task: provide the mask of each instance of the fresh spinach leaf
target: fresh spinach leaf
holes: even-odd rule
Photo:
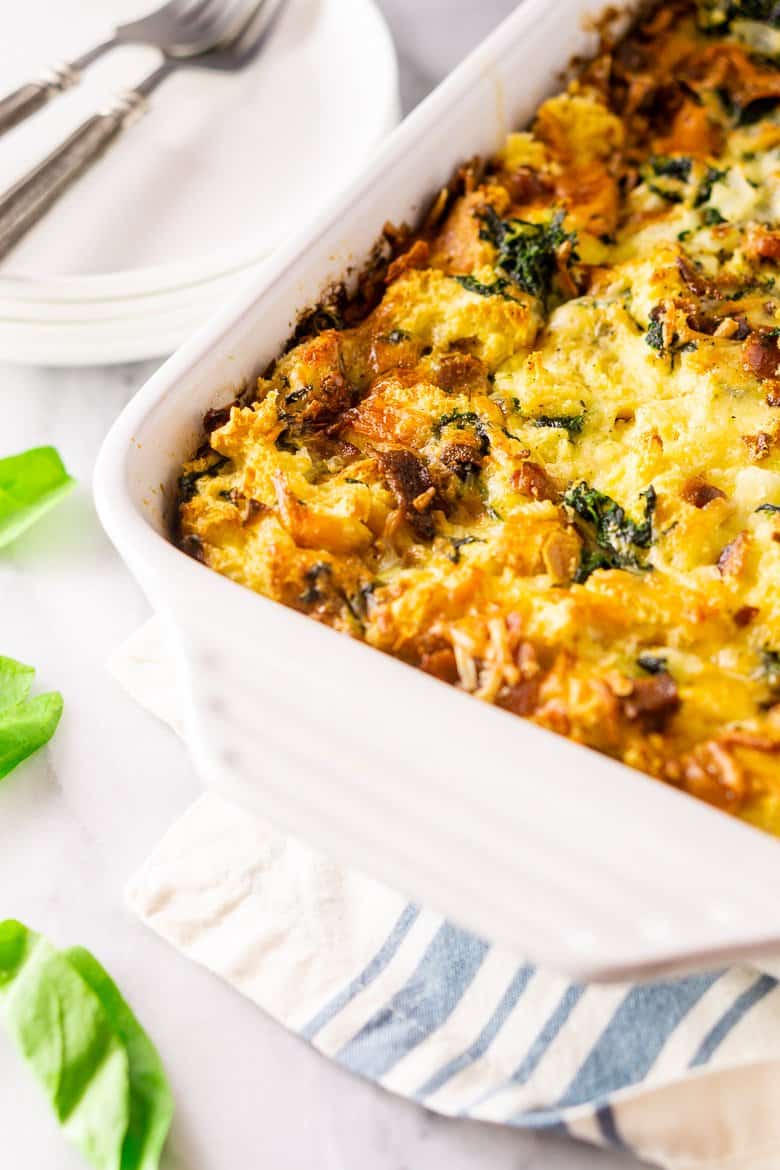
[[[67,472],[57,451],[53,447],[44,446],[0,459],[0,548],[10,543],[75,487],[75,482]]]
[[[156,1170],[172,1119],[173,1107],[172,1095],[161,1060],[154,1046],[111,978],[95,957],[83,947],[68,948],[64,954],[70,964],[99,999],[110,1025],[127,1052],[129,1084],[129,1120],[122,1146],[121,1170]]]
[[[84,950],[57,951],[47,940],[16,920],[0,921],[0,1013],[10,1037],[47,1096],[64,1133],[96,1170],[156,1170],[170,1123],[172,1108],[170,1090],[158,1056],[124,999],[97,960]]]
[[[122,1144],[129,1120],[128,1083],[128,1057],[121,1043],[109,1025],[97,997],[92,994],[73,967],[46,940],[12,919],[0,923],[0,1012],[9,1035],[48,1098],[66,1137],[77,1146],[92,1166],[120,1170]]]
[[[34,669],[13,659],[0,656],[0,780],[9,774],[14,768],[51,739],[58,725],[63,710],[63,698],[57,691],[29,698],[29,694],[34,676]]]

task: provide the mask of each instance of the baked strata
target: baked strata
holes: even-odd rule
[[[771,2],[666,3],[582,68],[566,90],[543,103],[530,130],[511,134],[496,158],[463,166],[416,233],[386,230],[386,247],[355,295],[308,315],[288,349],[239,402],[206,415],[206,442],[181,476],[178,515],[180,545],[220,573],[496,705],[625,762],[780,834],[780,45],[780,21]]]

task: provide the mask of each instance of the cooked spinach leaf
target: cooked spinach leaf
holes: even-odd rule
[[[707,170],[703,179],[699,186],[694,202],[694,207],[699,207],[706,203],[710,199],[714,185],[720,180],[726,177],[728,173],[727,169],[725,170],[710,166]]]
[[[478,538],[472,535],[456,538],[450,538],[450,543],[452,547],[452,551],[447,555],[454,565],[460,563],[460,551],[462,547],[475,543],[486,543],[482,538]]]
[[[652,318],[645,334],[645,341],[647,345],[661,353],[664,351],[663,321],[660,315]]]
[[[360,586],[356,593],[350,596],[345,593],[344,598],[345,602],[353,617],[362,625],[367,616],[371,599],[379,582],[370,582]]]
[[[764,648],[761,653],[761,659],[759,671],[759,675],[767,684],[770,690],[773,694],[780,693],[780,651],[768,648]]]
[[[293,404],[304,399],[312,391],[313,387],[310,383],[298,389],[290,392],[285,395],[284,400],[285,404]]]
[[[217,456],[215,460],[205,468],[190,471],[182,475],[178,481],[179,503],[187,503],[197,494],[199,481],[204,477],[211,478],[215,477],[219,472],[229,461],[227,457]]]
[[[664,187],[657,183],[648,180],[647,186],[652,192],[670,203],[678,203],[682,202],[684,198],[684,194],[681,190],[671,187]]]
[[[306,605],[314,605],[323,601],[328,591],[332,588],[333,566],[328,562],[319,562],[307,569],[304,574],[304,579],[306,587],[300,596],[300,601]]]
[[[742,107],[736,107],[737,124],[741,127],[753,125],[774,112],[778,105],[778,99],[773,97],[758,98],[748,102]]]
[[[655,175],[664,177],[675,178],[685,182],[689,179],[693,160],[687,156],[672,157],[663,155],[655,155],[650,158],[649,165]]]
[[[645,343],[650,347],[656,350],[660,356],[671,355],[673,361],[676,354],[697,350],[697,342],[693,340],[680,344],[678,333],[674,333],[668,346],[664,344],[664,309],[662,305],[657,305],[651,312],[649,324],[644,336]]]
[[[769,503],[765,503],[754,509],[758,513],[780,513],[780,505]]]
[[[502,219],[491,206],[481,214],[482,226],[479,237],[489,242],[498,250],[497,266],[525,292],[546,301],[559,263],[558,257],[559,249],[569,241],[572,246],[568,260],[577,259],[576,246],[577,234],[563,230],[564,212],[559,210],[547,223],[532,223],[516,218]]]
[[[653,515],[656,504],[656,493],[652,485],[640,494],[645,503],[643,520],[637,522],[628,517],[624,508],[609,496],[583,482],[569,486],[562,500],[575,514],[580,522],[580,529],[586,540],[579,568],[573,580],[583,583],[595,569],[626,569],[638,572],[647,571],[649,567],[640,560],[638,551],[649,548],[653,539]]]
[[[434,425],[434,433],[437,437],[441,435],[442,430],[451,425],[455,425],[460,429],[473,429],[479,440],[481,454],[487,454],[490,449],[490,438],[484,422],[477,413],[453,411],[442,416]]]
[[[715,32],[727,29],[734,20],[753,21],[769,24],[772,28],[780,28],[780,4],[775,0],[698,0],[697,6],[699,26],[706,30]]]
[[[637,665],[648,674],[668,673],[668,661],[665,657],[646,654],[640,654],[637,659]]]
[[[487,284],[479,281],[474,276],[470,275],[457,275],[453,277],[465,290],[486,297],[497,295],[501,296],[505,299],[514,299],[507,296],[506,291],[510,281],[502,277],[497,277],[493,284]]]
[[[553,428],[566,430],[570,436],[579,435],[582,431],[584,424],[585,417],[584,412],[574,415],[540,415],[530,420],[532,426],[539,428]]]

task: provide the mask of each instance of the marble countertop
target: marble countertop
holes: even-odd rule
[[[0,556],[1,652],[37,665],[39,687],[61,689],[67,702],[62,724],[50,747],[16,770],[0,787],[0,917],[19,917],[63,945],[80,943],[93,949],[116,978],[155,1039],[171,1077],[177,1109],[164,1170],[220,1170],[269,1166],[277,1170],[483,1170],[628,1170],[638,1164],[556,1139],[443,1119],[383,1092],[335,1067],[206,972],[183,959],[136,922],[123,907],[122,886],[166,829],[199,791],[182,743],[166,728],[136,707],[107,676],[104,665],[109,653],[148,616],[148,606],[99,527],[89,491],[91,470],[101,440],[121,407],[155,366],[148,364],[101,369],[48,370],[0,367],[2,454],[46,442],[59,446],[80,487],[57,509]],[[425,0],[383,0],[402,58],[403,99],[407,109],[514,4],[510,0]],[[84,1164],[65,1147],[34,1083],[21,1073],[8,1046],[0,1037],[0,1111],[6,1160],[18,1170],[76,1170]]]

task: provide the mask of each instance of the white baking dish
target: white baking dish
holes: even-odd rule
[[[282,250],[252,287],[169,360],[127,407],[105,441],[96,472],[96,498],[104,525],[156,609],[166,620],[181,652],[192,754],[204,782],[346,862],[393,884],[465,925],[542,963],[586,979],[635,977],[780,951],[780,846],[777,841],[636,772],[469,696],[232,583],[180,553],[168,540],[167,523],[179,466],[198,444],[204,410],[227,401],[278,352],[303,307],[316,303],[323,289],[366,258],[385,220],[413,222],[459,161],[496,150],[508,129],[526,123],[541,99],[560,84],[560,72],[573,55],[595,48],[585,20],[598,14],[602,0],[528,0],[392,135],[370,169],[300,237]]]

